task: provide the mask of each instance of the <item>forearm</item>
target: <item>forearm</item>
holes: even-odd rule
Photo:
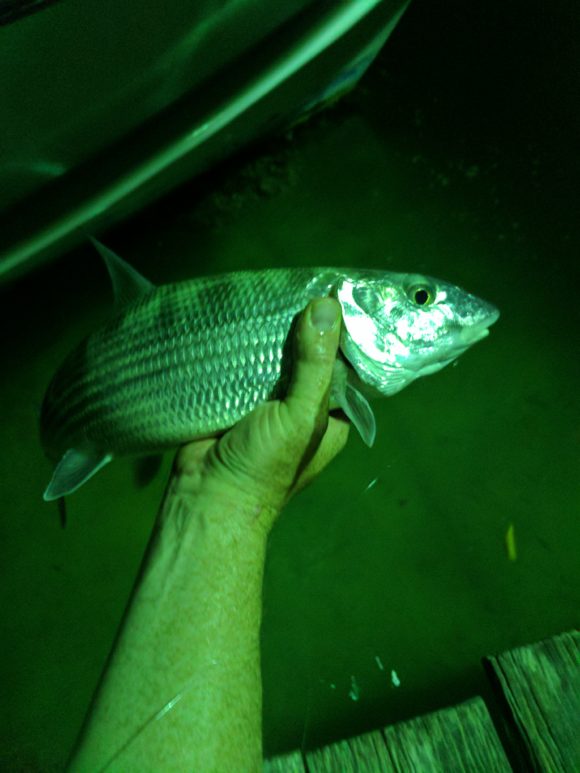
[[[70,770],[74,771],[193,770],[198,772],[234,770],[252,771],[261,769],[261,684],[259,650],[262,582],[266,537],[263,532],[241,526],[250,520],[245,513],[230,512],[214,498],[179,494],[179,485],[171,482],[138,581],[107,668],[104,673]]]

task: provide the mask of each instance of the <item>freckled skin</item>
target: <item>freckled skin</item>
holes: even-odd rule
[[[262,770],[261,721],[261,686],[259,641],[262,581],[267,537],[284,504],[330,462],[346,443],[349,424],[328,415],[328,398],[341,325],[319,335],[305,314],[298,325],[295,364],[286,397],[263,405],[219,439],[198,440],[180,448],[136,587],[68,769],[72,771],[191,770],[200,773]]]

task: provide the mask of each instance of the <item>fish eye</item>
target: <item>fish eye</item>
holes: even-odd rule
[[[433,301],[435,295],[432,289],[426,285],[416,285],[409,289],[409,297],[416,305],[422,307],[430,305]]]

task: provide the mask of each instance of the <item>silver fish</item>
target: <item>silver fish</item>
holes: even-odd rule
[[[116,456],[151,453],[199,438],[215,435],[232,426],[261,402],[285,395],[291,366],[291,332],[295,319],[311,299],[323,296],[336,296],[342,308],[343,328],[331,389],[331,408],[341,408],[370,447],[377,431],[368,398],[395,394],[417,378],[439,371],[485,335],[500,314],[494,306],[448,283],[424,275],[326,267],[244,271],[155,287],[106,247],[94,241],[110,272],[118,310],[109,323],[83,341],[68,357],[52,379],[45,396],[41,416],[41,441],[47,456],[58,462],[43,498],[50,501],[72,493]]]

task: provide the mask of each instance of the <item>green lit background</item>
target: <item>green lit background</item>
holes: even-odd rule
[[[379,437],[371,451],[353,433],[346,450],[318,480],[288,507],[271,537],[264,594],[263,652],[265,741],[267,754],[325,743],[450,704],[479,692],[492,704],[478,660],[484,655],[549,636],[577,625],[580,607],[579,422],[578,401],[579,259],[580,13],[573,2],[451,2],[412,4],[358,88],[330,110],[193,181],[100,237],[154,282],[244,268],[325,264],[426,272],[454,282],[499,306],[502,315],[488,338],[443,372],[375,405]],[[84,246],[0,289],[1,382],[0,617],[0,770],[47,771],[62,769],[107,655],[153,523],[171,459],[148,487],[137,488],[131,463],[116,461],[70,499],[68,527],[61,531],[55,508],[40,499],[51,471],[37,444],[36,412],[52,370],[79,338],[106,320],[111,298],[107,275],[91,247]],[[518,560],[508,561],[503,536],[514,524]]]

